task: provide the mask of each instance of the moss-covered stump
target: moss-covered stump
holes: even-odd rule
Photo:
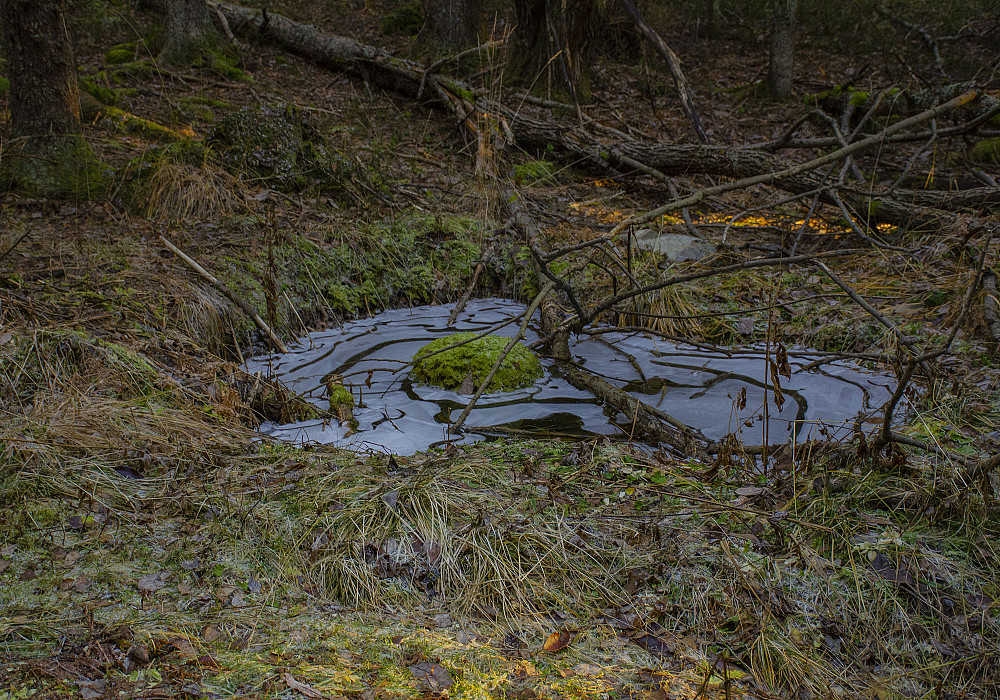
[[[455,348],[441,352],[437,351],[455,344],[475,337],[476,333],[466,332],[440,338],[428,343],[415,354],[411,376],[420,382],[452,390],[461,389],[470,378],[477,388],[485,378],[508,343],[510,338],[494,336],[478,338]],[[542,375],[542,368],[536,354],[518,342],[503,361],[487,388],[491,392],[511,391],[528,386]]]
[[[359,187],[377,188],[374,176],[356,162],[328,147],[316,126],[295,105],[278,103],[244,107],[224,117],[209,133],[205,141],[217,154],[222,164],[234,174],[263,182],[283,191],[300,191],[312,185],[327,190],[355,191]]]

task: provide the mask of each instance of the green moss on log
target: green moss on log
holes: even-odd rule
[[[475,337],[475,333],[467,332],[444,337],[427,344],[415,354],[411,376],[419,382],[453,390],[461,387],[470,376],[477,387],[482,383],[508,343],[510,338],[495,336],[478,338],[453,349],[427,356],[449,346]],[[542,367],[536,355],[519,342],[503,361],[487,388],[491,392],[511,391],[528,386],[542,375]]]

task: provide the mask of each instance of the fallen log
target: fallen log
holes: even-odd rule
[[[467,124],[474,112],[500,139],[507,138],[522,148],[544,150],[550,146],[565,155],[603,169],[612,168],[630,169],[630,159],[668,175],[711,175],[742,179],[788,170],[788,163],[765,151],[753,148],[694,145],[668,145],[639,141],[617,131],[614,144],[605,143],[586,130],[534,118],[477,94],[468,84],[440,75],[430,75],[417,63],[390,55],[387,51],[305,25],[276,14],[219,1],[213,4],[222,12],[234,32],[270,43],[323,67],[348,74],[410,98],[422,97],[428,105],[445,109]],[[930,230],[943,229],[961,232],[982,222],[968,216],[921,204],[914,195],[890,196],[841,188],[840,196],[855,211],[864,212],[867,222]],[[824,178],[810,171],[766,179],[766,184],[796,194],[811,191],[828,185]],[[985,109],[969,109],[978,124],[985,115],[1000,112],[1000,103],[974,92],[963,103],[966,107],[985,99]],[[882,131],[883,138],[860,140],[867,146],[850,145],[851,153],[881,145],[886,137],[901,131],[904,120]],[[149,5],[162,9],[165,0],[146,0]],[[833,203],[827,192],[826,201]]]
[[[552,370],[575,387],[592,394],[602,403],[619,411],[627,417],[630,425],[621,427],[630,438],[641,436],[654,443],[666,444],[685,456],[707,457],[708,441],[699,433],[666,413],[641,401],[574,362],[568,343],[569,331],[563,327],[563,316],[551,295],[545,294],[541,301],[541,327],[543,337],[551,337],[551,356],[556,362]],[[518,194],[511,189],[503,193],[502,200],[516,228],[526,239],[533,248],[539,247],[540,231],[524,207]],[[539,287],[551,290],[555,283],[546,275],[545,262],[536,256],[533,260]]]

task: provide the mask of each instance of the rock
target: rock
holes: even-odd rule
[[[679,262],[687,260],[697,260],[716,253],[716,246],[705,240],[690,235],[670,232],[659,232],[649,229],[641,229],[635,232],[636,245],[639,249],[664,254],[671,262]]]

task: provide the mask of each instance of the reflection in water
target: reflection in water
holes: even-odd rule
[[[411,383],[405,365],[419,348],[435,338],[456,332],[482,330],[521,313],[525,306],[499,299],[472,300],[453,327],[446,327],[452,304],[392,310],[330,330],[310,334],[309,341],[286,355],[269,355],[249,361],[247,369],[272,374],[320,407],[327,408],[321,377],[332,371],[341,374],[357,400],[358,433],[348,436],[346,427],[323,421],[307,421],[284,425],[264,424],[260,431],[285,440],[328,443],[346,447],[410,454],[448,440],[447,427],[470,399],[453,391]],[[705,434],[711,440],[736,431],[747,445],[763,441],[764,353],[754,348],[729,357],[633,334],[610,333],[591,338],[581,336],[572,343],[573,354],[585,367]],[[831,436],[847,436],[860,413],[867,423],[891,395],[895,380],[839,361],[809,372],[796,371],[817,357],[804,353],[791,356],[792,377],[781,382],[786,399],[781,410],[769,406],[768,442],[808,439],[820,430]],[[531,386],[511,393],[483,395],[471,413],[461,435],[451,436],[456,442],[470,442],[496,433],[495,427],[569,436],[620,433],[616,425],[629,426],[628,417],[607,410],[591,396],[548,372]],[[743,388],[747,395],[746,410],[736,410],[734,399]],[[513,323],[497,333],[509,337],[517,332]],[[538,336],[529,330],[528,343]]]

